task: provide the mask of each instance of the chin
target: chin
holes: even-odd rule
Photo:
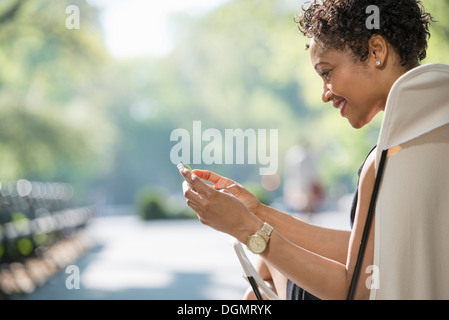
[[[364,127],[368,124],[370,123],[377,113],[375,113],[368,115],[368,116],[356,118],[351,118],[349,117],[347,118],[351,126],[355,129],[360,129]]]
[[[361,121],[356,122],[349,120],[348,120],[351,126],[355,129],[360,129],[364,127],[367,123],[365,122],[359,122]]]

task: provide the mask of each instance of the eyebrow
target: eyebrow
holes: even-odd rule
[[[321,62],[317,63],[314,67],[315,70],[317,70],[317,68],[319,65],[328,64],[330,63],[327,62]]]

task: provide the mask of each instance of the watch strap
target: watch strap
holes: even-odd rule
[[[273,230],[273,226],[272,228],[268,223],[265,222],[260,230],[259,230],[255,233],[258,234],[263,237],[266,241],[267,242],[269,241],[271,234]]]

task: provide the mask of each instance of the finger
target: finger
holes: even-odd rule
[[[200,178],[206,181],[213,183],[214,187],[217,188],[225,188],[229,185],[235,183],[235,182],[229,179],[207,170],[194,170],[193,172]]]
[[[197,213],[197,215],[198,215],[200,211],[200,207],[195,203],[189,200],[186,201],[188,202],[186,202],[189,207]]]
[[[227,194],[232,195],[230,191],[225,188],[217,188],[219,189],[215,189],[218,191],[222,193],[223,193]]]
[[[183,168],[179,170],[180,174],[182,175],[184,179],[194,191],[196,191],[193,186],[191,182],[191,175],[192,175],[191,171],[184,168]]]
[[[235,193],[230,192],[227,188],[223,188],[221,189],[215,189],[218,191],[222,193],[230,196],[234,198],[235,198],[240,201]]]
[[[243,186],[237,183],[234,183],[226,188],[230,193],[234,195],[238,195],[242,193]]]
[[[208,181],[214,184],[218,183],[223,177],[215,173],[208,170],[200,170],[196,169],[192,171],[196,175],[201,179]]]
[[[188,200],[197,204],[199,204],[201,200],[201,198],[191,187],[187,182],[188,181],[184,181],[183,184],[182,184],[184,197]]]
[[[187,201],[187,206],[191,208],[196,214],[198,218],[201,223],[206,224],[205,221],[203,214],[203,211],[201,207],[194,203],[188,200]]]
[[[180,171],[183,176],[185,180],[191,187],[194,190],[199,194],[207,194],[212,189],[194,173],[188,170],[184,169]]]

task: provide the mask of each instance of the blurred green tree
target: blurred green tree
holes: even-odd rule
[[[300,140],[307,141],[320,160],[320,175],[324,184],[338,189],[342,186],[341,194],[353,189],[355,182],[354,174],[367,153],[374,144],[378,127],[374,126],[356,132],[342,119],[328,107],[323,107],[320,101],[321,83],[310,64],[308,53],[304,48],[308,40],[299,34],[293,18],[300,7],[282,6],[280,2],[268,0],[231,1],[202,19],[192,21],[191,17],[179,15],[172,22],[179,32],[178,44],[174,53],[168,58],[170,67],[161,73],[164,79],[171,76],[158,93],[159,99],[168,109],[183,114],[175,120],[181,127],[189,128],[193,120],[203,120],[207,127],[219,128],[270,128],[279,129],[280,175],[283,169],[283,158],[288,148]],[[259,180],[257,169],[243,166],[223,166],[217,169],[220,173],[239,180]]]
[[[300,35],[294,22],[299,6],[292,1],[254,0],[234,0],[199,18],[183,14],[173,16],[172,25],[177,34],[176,49],[165,57],[118,60],[111,57],[105,48],[99,20],[99,11],[85,0],[46,1],[42,0],[5,0],[0,3],[0,114],[3,120],[0,129],[0,181],[22,178],[71,182],[83,190],[104,195],[111,203],[131,203],[137,191],[147,185],[157,185],[180,194],[181,178],[169,158],[170,150],[174,143],[169,140],[171,131],[177,128],[191,129],[193,120],[201,120],[204,128],[229,129],[279,129],[279,174],[283,171],[283,158],[288,148],[300,140],[306,140],[316,155],[321,179],[331,194],[339,195],[353,190],[357,178],[355,173],[367,153],[376,142],[381,119],[380,114],[370,126],[356,131],[320,100],[321,81],[312,68],[304,46],[309,40]],[[423,0],[424,4],[438,22],[432,24],[427,62],[449,63],[449,1]],[[199,165],[194,167],[213,170],[241,182],[260,182],[259,166],[239,165]],[[80,8],[80,29],[68,29],[66,7],[73,4]]]
[[[113,131],[112,126],[106,121],[104,105],[96,104],[104,93],[99,93],[95,87],[98,76],[109,57],[104,47],[96,10],[84,1],[64,1],[50,2],[42,0],[7,0],[0,4],[0,55],[2,63],[0,70],[0,115],[3,120],[0,130],[0,180],[11,180],[22,178],[37,179],[46,181],[57,180],[83,185],[92,173],[104,170],[106,161],[101,156],[110,143],[110,137]],[[69,30],[66,26],[66,7],[75,4],[81,9],[81,28]]]
[[[195,20],[184,14],[173,18],[173,24],[178,31],[178,44],[173,55],[167,58],[168,64],[163,64],[160,73],[163,84],[156,93],[161,103],[170,111],[183,115],[173,121],[188,129],[193,120],[204,120],[209,127],[222,128],[279,128],[280,164],[287,148],[299,140],[308,141],[318,158],[320,177],[330,193],[340,194],[352,191],[357,181],[356,171],[371,148],[375,145],[383,114],[378,115],[371,124],[360,130],[355,130],[330,107],[322,103],[320,97],[322,83],[310,64],[308,54],[304,47],[309,40],[300,35],[293,20],[294,15],[298,12],[300,6],[290,6],[287,1],[256,0],[232,1],[201,19]],[[449,63],[447,52],[449,44],[448,1],[437,1],[425,0],[424,4],[427,10],[433,13],[437,21],[431,25],[432,37],[429,44],[428,59],[423,63],[434,62]],[[257,179],[255,172],[243,167],[218,168],[220,172],[237,179]]]
[[[115,199],[125,202],[137,189],[145,184],[156,184],[180,192],[180,179],[174,166],[169,160],[170,147],[175,144],[169,141],[170,131],[176,128],[184,128],[190,131],[194,120],[201,120],[203,128],[215,128],[221,130],[228,128],[279,128],[279,174],[283,169],[283,158],[287,149],[300,140],[307,141],[316,155],[321,180],[329,194],[337,196],[354,190],[357,179],[356,172],[369,150],[375,145],[382,118],[381,114],[368,126],[361,130],[354,130],[329,106],[322,103],[320,97],[322,83],[310,64],[308,53],[303,46],[310,41],[299,34],[293,18],[300,8],[286,1],[258,0],[236,0],[227,3],[213,12],[199,18],[182,13],[172,17],[172,26],[177,35],[176,47],[173,53],[163,58],[126,61],[111,79],[111,92],[115,93],[112,110],[120,131],[120,142],[116,144],[115,167],[107,179]],[[438,17],[447,14],[447,2],[428,1],[432,4],[427,9],[437,12],[437,19],[445,24],[433,24],[428,61],[447,61],[446,51],[442,50],[449,42],[443,35],[448,21]],[[196,168],[210,169],[241,182],[260,182],[257,166],[235,165],[195,165]],[[120,74],[121,84],[112,83]],[[129,187],[123,192],[124,185]]]

